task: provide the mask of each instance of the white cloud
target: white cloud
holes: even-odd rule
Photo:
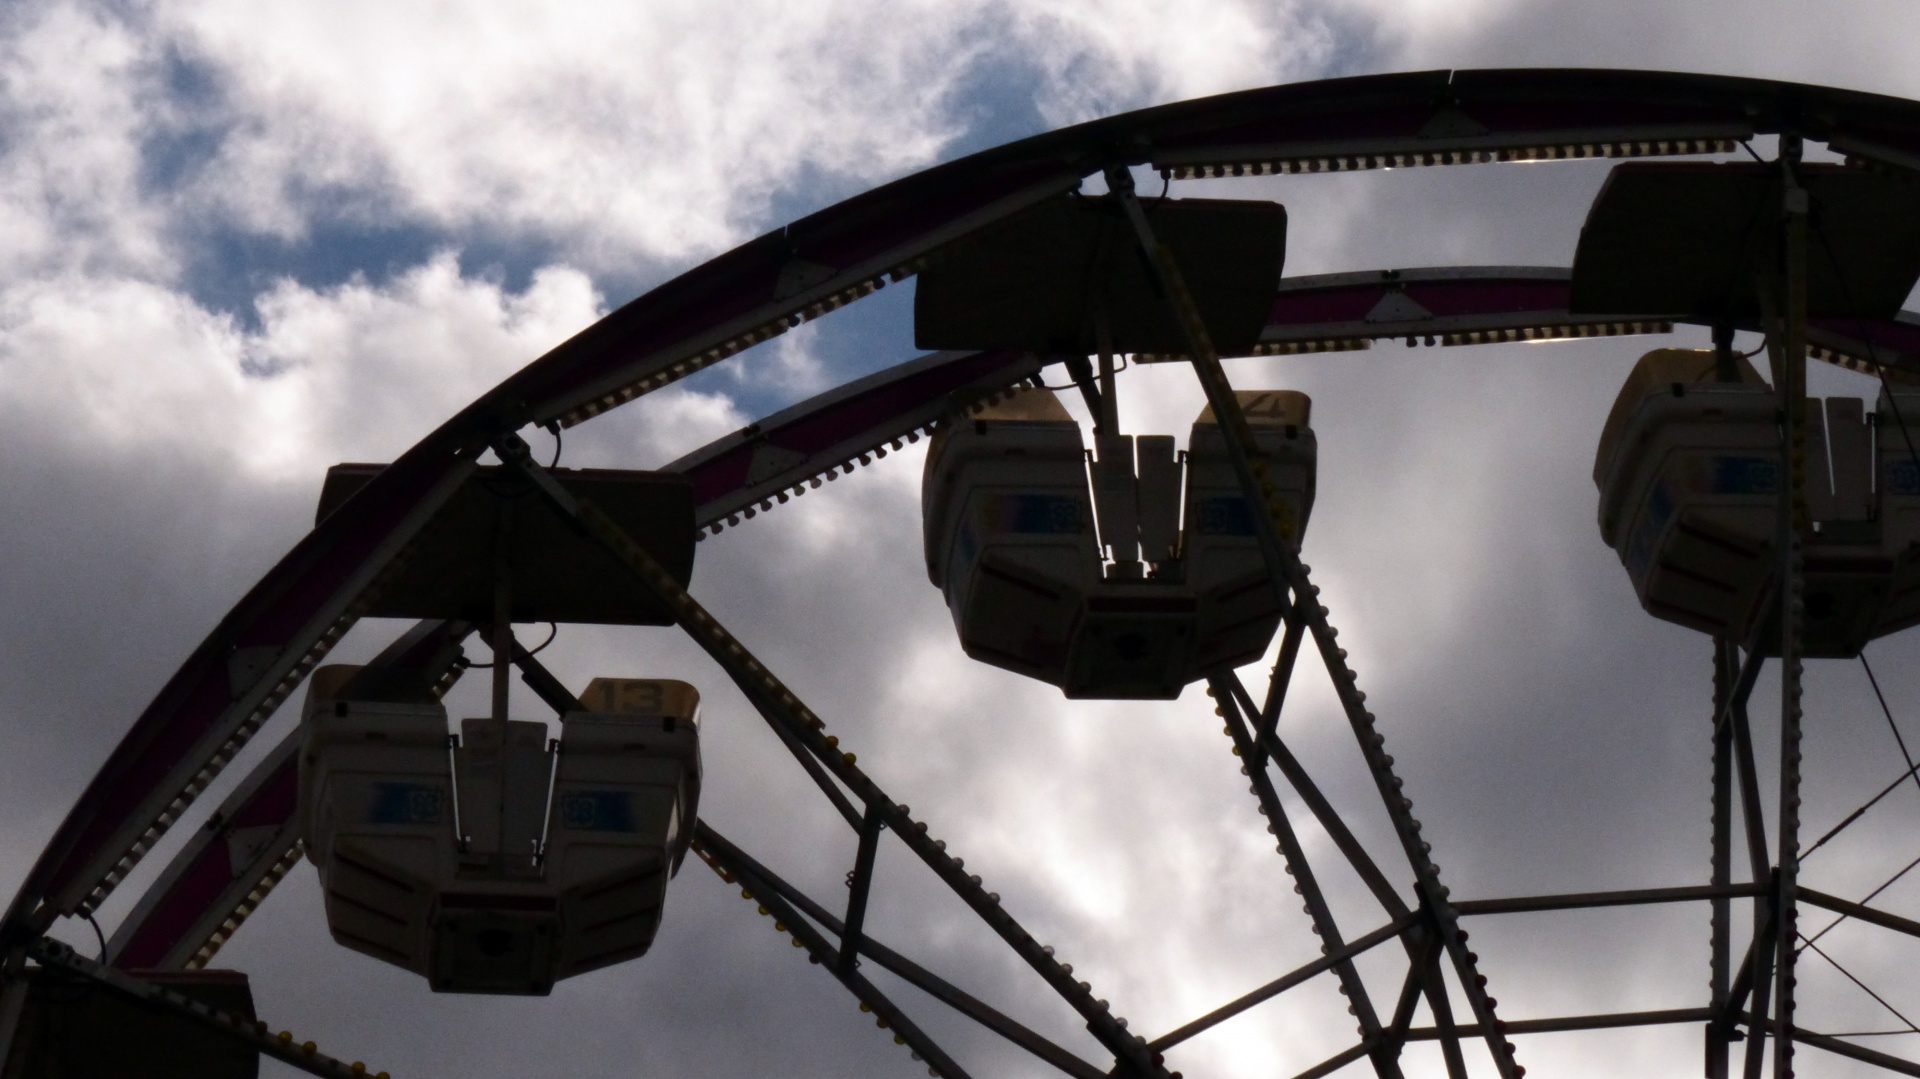
[[[17,15],[2,106],[17,133],[0,166],[23,237],[44,236],[15,250],[57,252],[67,233],[84,234],[150,275],[168,272],[167,246],[193,230],[228,229],[300,243],[319,225],[402,226],[537,245],[594,270],[658,267],[720,250],[769,225],[777,201],[851,191],[931,163],[979,117],[956,97],[979,73],[1030,64],[1036,69],[1039,113],[1052,125],[1158,101],[1294,78],[1326,62],[1331,34],[1291,5],[1130,3],[1097,11],[1046,0],[911,1],[889,6],[884,17],[855,0],[818,4],[490,5],[485,15],[441,4],[352,2],[309,8],[204,0],[129,11],[51,0]],[[163,160],[163,180],[141,171]]]
[[[1905,60],[1904,47],[1920,20],[1912,6],[1892,0],[1840,0],[1815,7],[1784,0],[1712,0],[1681,5],[1644,0],[1602,5],[1534,0],[1420,0],[1412,5],[1385,0],[1356,0],[1355,7],[1377,14],[1379,27],[1396,55],[1395,68],[1405,70],[1440,67],[1611,67],[1718,73],[1809,82],[1911,97],[1920,85]]]
[[[257,482],[306,482],[337,460],[389,460],[477,395],[597,317],[601,301],[584,274],[562,266],[541,269],[522,292],[510,292],[494,279],[463,277],[450,251],[377,286],[360,277],[318,291],[285,279],[257,299],[258,329],[244,329],[229,315],[206,310],[181,293],[137,279],[69,275],[18,284],[0,292],[0,413],[81,455],[126,458],[151,453],[186,457]],[[724,400],[675,388],[648,402],[642,440],[625,448],[645,460],[662,460],[671,443],[712,438],[742,421]]]
[[[260,227],[297,236],[313,193],[337,194],[371,216],[417,219],[441,228],[494,228],[509,236],[561,242],[602,263],[639,252],[670,261],[728,245],[798,169],[812,168],[859,184],[931,159],[947,133],[939,111],[963,56],[943,55],[954,21],[939,4],[921,4],[876,21],[852,4],[797,9],[784,5],[513,5],[490,7],[485,17],[449,5],[357,3],[295,9],[208,0],[168,7],[157,28],[215,74],[235,123],[205,181],[210,195]],[[916,28],[916,41],[888,43],[885,36],[900,25]]]
[[[141,190],[142,140],[167,108],[151,77],[156,44],[101,10],[75,3],[15,6],[0,15],[0,236],[0,278],[81,270],[167,274],[175,261],[160,242],[166,209],[149,201]]]
[[[1141,106],[1273,84],[1325,69],[1335,45],[1332,29],[1299,4],[1259,4],[1137,0],[1091,5],[1059,0],[1030,0],[1005,4],[1013,37],[1044,76],[1044,96],[1036,103],[1050,126],[1079,122]]]
[[[752,390],[764,395],[773,394],[792,400],[803,399],[827,388],[830,383],[827,365],[817,352],[821,323],[810,322],[782,334],[765,346],[720,369],[736,391]]]

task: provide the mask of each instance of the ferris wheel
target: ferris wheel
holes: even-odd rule
[[[1707,1077],[1786,1075],[1816,1056],[1913,1075],[1920,1064],[1796,1020],[1804,965],[1824,962],[1885,1003],[1822,949],[1812,912],[1917,937],[1920,920],[1825,888],[1800,863],[1860,815],[1811,837],[1800,821],[1805,661],[1858,658],[1868,642],[1920,623],[1920,319],[1899,309],[1920,278],[1920,105],[1866,94],[1757,80],[1636,72],[1491,70],[1393,75],[1282,86],[1133,112],[995,148],[885,185],[747,243],[645,294],[515,374],[391,463],[332,468],[311,530],[213,630],[114,749],[24,880],[0,930],[0,1056],[7,1077],[149,1069],[152,1074],[253,1075],[263,1055],[320,1076],[384,1075],[256,1019],[244,974],[209,967],[222,946],[303,858],[315,866],[336,943],[422,977],[425,992],[543,995],[562,979],[646,955],[682,868],[718,873],[934,1076],[974,1075],[871,975],[882,970],[1067,1076],[1178,1076],[1183,1043],[1312,981],[1332,981],[1353,1020],[1348,1046],[1297,1075],[1401,1074],[1409,1046],[1434,1044],[1445,1075],[1523,1076],[1527,1034],[1684,1024],[1699,1030]],[[1694,877],[1666,887],[1469,899],[1453,896],[1308,562],[1319,458],[1311,400],[1285,387],[1236,385],[1227,359],[1353,351],[1381,342],[1453,346],[1679,333],[1710,347],[1648,351],[1622,388],[1595,452],[1600,528],[1646,612],[1714,641],[1699,708],[1712,743],[1712,844]],[[1088,700],[1169,700],[1202,683],[1319,946],[1318,957],[1166,1031],[1137,1031],[892,790],[883,790],[833,725],[688,590],[699,546],[924,437],[924,562],[966,656]],[[1572,267],[1445,267],[1286,277],[1287,211],[1274,201],[1177,197],[1176,181],[1566,160],[1718,158],[1616,164],[1589,212]],[[536,461],[521,433],[574,427],[913,276],[916,357],[777,412],[653,472],[561,468]],[[1502,972],[1471,944],[1473,922],[1514,913],[1683,904],[1710,937],[1704,998],[1603,1014],[1543,1015],[1497,995]],[[741,692],[856,840],[844,898],[810,895],[701,818],[701,682],[717,670]],[[916,858],[1039,980],[1031,1005],[1070,1009],[1105,1054],[1090,1060],[866,932],[881,844]],[[712,660],[702,671],[627,672],[568,687],[513,630],[529,622],[676,626]],[[1367,843],[1281,732],[1279,721],[1301,665],[1322,667],[1394,842]],[[1123,431],[1117,401],[1123,375],[1144,366],[1191,370],[1207,402],[1185,435]],[[91,959],[47,934],[59,919],[92,916],[168,830],[188,821],[194,833]],[[210,813],[194,804],[257,731],[297,699],[300,721]],[[466,670],[469,638],[490,654],[490,714],[452,726],[442,696]],[[418,622],[368,663],[323,665],[329,650],[363,617]],[[1876,376],[1875,400],[1807,397],[1809,357]],[[1747,703],[1764,676],[1779,681],[1778,750],[1755,740]],[[1367,910],[1329,900],[1327,851],[1365,886]],[[561,731],[508,713],[515,676],[553,710]],[[1861,807],[1920,776],[1902,741],[1905,770]],[[107,1035],[138,1026],[141,1059]],[[1135,191],[1140,167],[1164,177],[1165,191]],[[1735,352],[1735,332],[1760,333],[1760,353]],[[1758,778],[1775,749],[1778,789]],[[1821,143],[1844,163],[1806,159]]]

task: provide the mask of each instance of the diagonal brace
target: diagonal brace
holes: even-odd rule
[[[755,900],[764,906],[807,952],[812,962],[824,966],[876,1016],[876,1024],[882,1029],[894,1029],[896,1041],[909,1047],[914,1054],[924,1058],[942,1079],[966,1079],[967,1073],[885,995],[850,964],[838,964],[836,950],[820,931],[799,915],[776,890],[754,872],[752,866],[736,862],[728,867],[744,884]],[[711,829],[703,829],[702,836],[707,839],[714,838]]]
[[[1364,697],[1334,640],[1336,635],[1291,542],[1279,532],[1283,506],[1265,501],[1275,486],[1265,479],[1265,464],[1253,459],[1254,439],[1172,252],[1159,242],[1134,193],[1131,175],[1124,166],[1114,165],[1105,170],[1109,188],[1123,207],[1158,288],[1187,335],[1190,362],[1219,424],[1230,462],[1251,509],[1256,537],[1276,593],[1282,597],[1291,588],[1338,696],[1416,877],[1416,890],[1449,956],[1502,1079],[1519,1079],[1522,1070],[1514,1057],[1514,1046],[1504,1038],[1475,955],[1468,950],[1435,865],[1427,855],[1429,846],[1418,838],[1420,830],[1383,749],[1384,736],[1375,730],[1374,716],[1364,708]]]
[[[862,936],[858,945],[860,953],[917,988],[1076,1079],[1108,1079],[1106,1073],[928,971],[870,937]],[[830,932],[845,937],[846,929],[828,910],[723,837],[703,821],[697,826],[695,844],[705,860],[730,883],[746,875],[754,877]]]
[[[860,834],[854,868],[847,879],[850,892],[838,963],[844,970],[854,967],[860,945],[879,839],[884,825],[871,805],[867,810]]]
[[[1277,840],[1296,892],[1300,894],[1324,951],[1340,948],[1343,943],[1337,924],[1266,770],[1248,768],[1262,810]],[[1361,1039],[1375,1047],[1369,1054],[1376,1072],[1383,1077],[1400,1076],[1397,1049],[1380,1039],[1380,1022],[1364,984],[1351,960],[1334,966],[1341,990],[1358,1022]],[[1209,678],[1209,691],[1217,698],[1218,710],[1230,729],[1237,753],[1245,759],[1251,757],[1253,741],[1244,719],[1223,677]]]

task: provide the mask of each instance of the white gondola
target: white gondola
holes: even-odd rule
[[[1254,535],[1254,515],[1262,508],[1246,500],[1229,462],[1223,436],[1209,406],[1193,423],[1187,454],[1183,546],[1186,580],[1197,596],[1199,615],[1195,663],[1200,670],[1251,663],[1264,652],[1281,619],[1281,604]],[[1294,391],[1238,391],[1237,395],[1275,490],[1269,501],[1282,506],[1281,539],[1297,546],[1313,505],[1318,445],[1309,423],[1311,404],[1308,395]]]
[[[564,978],[639,956],[647,951],[659,926],[668,880],[677,871],[692,839],[701,781],[697,689],[680,681],[600,678],[590,683],[581,699],[586,708],[563,717],[545,860],[550,879],[564,902],[557,972]]]
[[[450,747],[445,709],[438,703],[353,700],[344,693],[358,668],[335,665],[314,673],[303,720],[300,821],[305,846],[319,873],[331,932],[346,947],[425,975],[437,991],[545,994],[557,979],[645,954],[659,925],[666,884],[690,842],[700,780],[696,690],[678,681],[598,679],[587,688],[584,710],[563,716],[561,738],[550,746],[543,723],[466,720],[456,749]]]
[[[1027,389],[939,430],[928,452],[923,487],[923,518],[929,579],[944,591],[965,651],[976,659],[1057,685],[1071,698],[1169,699],[1210,670],[1256,658],[1277,629],[1280,607],[1255,540],[1251,507],[1240,492],[1209,409],[1194,425],[1185,470],[1187,497],[1181,502],[1181,472],[1170,436],[1102,436],[1090,483],[1086,445],[1079,426],[1049,390]],[[1311,507],[1316,455],[1305,394],[1246,390],[1238,395],[1290,528],[1289,542],[1297,543]]]
[[[299,770],[300,832],[307,855],[319,872],[329,927],[337,943],[425,975],[429,970],[431,924],[437,889],[455,878],[458,849],[446,713],[438,702],[398,703],[343,698],[339,693],[360,668],[328,665],[312,675],[302,722],[303,732]]]
[[[1777,395],[1738,355],[1724,373],[1712,351],[1662,349],[1646,354],[1631,373],[1604,427],[1593,474],[1599,489],[1602,538],[1620,555],[1644,607],[1657,617],[1764,650],[1777,649],[1776,592],[1782,472]],[[1858,398],[1809,399],[1806,414],[1807,513],[1813,528],[1805,543],[1805,655],[1852,656],[1872,638],[1920,621],[1920,594],[1897,600],[1896,559],[1909,566],[1920,529],[1920,482],[1913,497],[1898,491],[1903,459],[1888,437],[1890,407],[1883,399],[1878,417],[1867,417]],[[1877,464],[1872,444],[1876,425],[1882,433]],[[1920,565],[1904,572],[1920,586]]]
[[[1645,354],[1628,377],[1604,426],[1593,474],[1601,493],[1599,516],[1602,538],[1619,553],[1646,611],[1717,636],[1747,641],[1772,574],[1779,502],[1777,407],[1773,391],[1743,358],[1736,357],[1737,381],[1717,382],[1714,353],[1662,348]]]
[[[966,652],[977,659],[1050,682],[1061,683],[1084,596],[1098,584],[1100,566],[1081,429],[1050,391],[1026,389],[966,420],[954,421],[937,432],[928,451],[923,492],[926,560],[930,580],[944,591]]]

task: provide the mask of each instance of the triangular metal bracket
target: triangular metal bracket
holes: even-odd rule
[[[1386,293],[1364,317],[1367,323],[1391,323],[1429,320],[1433,318],[1433,313],[1398,288]]]
[[[1463,138],[1483,136],[1490,132],[1487,127],[1453,106],[1446,106],[1437,111],[1417,133],[1419,138],[1428,139]]]
[[[805,462],[807,458],[805,454],[761,441],[755,448],[747,469],[747,483],[752,486],[764,482]]]

